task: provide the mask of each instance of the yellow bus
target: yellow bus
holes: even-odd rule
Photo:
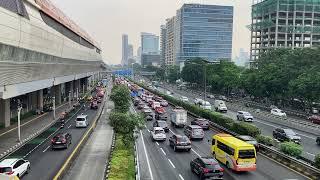
[[[236,138],[231,135],[227,134],[217,134],[212,136],[212,152],[215,158],[219,161],[227,166],[227,168],[232,169],[235,171],[255,171],[256,169],[256,151],[254,146]]]

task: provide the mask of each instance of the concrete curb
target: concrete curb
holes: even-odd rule
[[[113,133],[113,135],[111,149],[110,149],[108,158],[106,162],[105,169],[105,179],[108,179],[111,167],[111,162],[113,153],[115,146],[116,135],[115,134],[117,133]]]

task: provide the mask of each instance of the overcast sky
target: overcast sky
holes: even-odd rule
[[[128,34],[129,38],[129,43],[133,44],[134,50],[134,55],[136,55],[137,48],[140,46],[140,32],[149,32],[159,35],[160,31],[160,25],[165,23],[165,19],[174,16],[183,3],[197,3],[206,4],[229,5],[234,5],[234,18],[233,41],[233,57],[239,54],[239,49],[242,48],[249,52],[250,38],[250,32],[246,27],[250,22],[251,16],[250,18],[252,0],[50,0],[55,4],[82,28],[84,29],[101,45],[103,53],[103,59],[110,64],[118,64],[121,60],[121,37],[123,33]]]

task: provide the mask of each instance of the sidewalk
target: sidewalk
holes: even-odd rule
[[[53,117],[52,112],[49,112],[44,114],[24,120],[21,123],[21,141],[27,138],[31,135],[41,130],[53,122]],[[18,144],[17,139],[18,139],[17,124],[16,124],[4,129],[1,129],[0,134],[0,157],[1,159],[1,155],[12,147]],[[69,105],[70,104],[66,103],[61,105],[56,108],[56,118],[58,118],[59,114],[69,108]]]
[[[114,106],[113,102],[107,99],[105,106],[94,130],[87,142],[74,162],[73,165],[63,178],[65,180],[89,180],[87,179],[97,180],[104,179],[104,174],[106,163],[111,147],[113,135],[114,132],[107,119],[110,113]]]

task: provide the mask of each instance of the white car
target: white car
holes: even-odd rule
[[[89,124],[87,117],[87,115],[82,115],[84,114],[77,116],[76,123],[76,128],[83,127],[87,127]]]
[[[206,101],[202,101],[200,104],[200,108],[207,110],[211,110],[212,107],[211,106],[210,102]]]
[[[184,102],[189,102],[189,99],[187,97],[183,96],[181,96],[180,100]]]
[[[197,98],[194,100],[194,104],[197,105],[198,105],[203,102],[203,100],[199,98]]]
[[[27,160],[15,158],[9,158],[11,159],[6,159],[0,162],[0,174],[3,174],[16,176],[20,178],[21,177],[25,174],[29,174],[28,173],[30,170],[30,162]]]
[[[153,141],[165,141],[166,139],[166,134],[163,128],[161,127],[153,127],[153,130],[151,132],[151,137]]]
[[[271,114],[276,115],[274,116],[286,117],[286,113],[283,111],[279,109],[272,109],[271,112]]]

